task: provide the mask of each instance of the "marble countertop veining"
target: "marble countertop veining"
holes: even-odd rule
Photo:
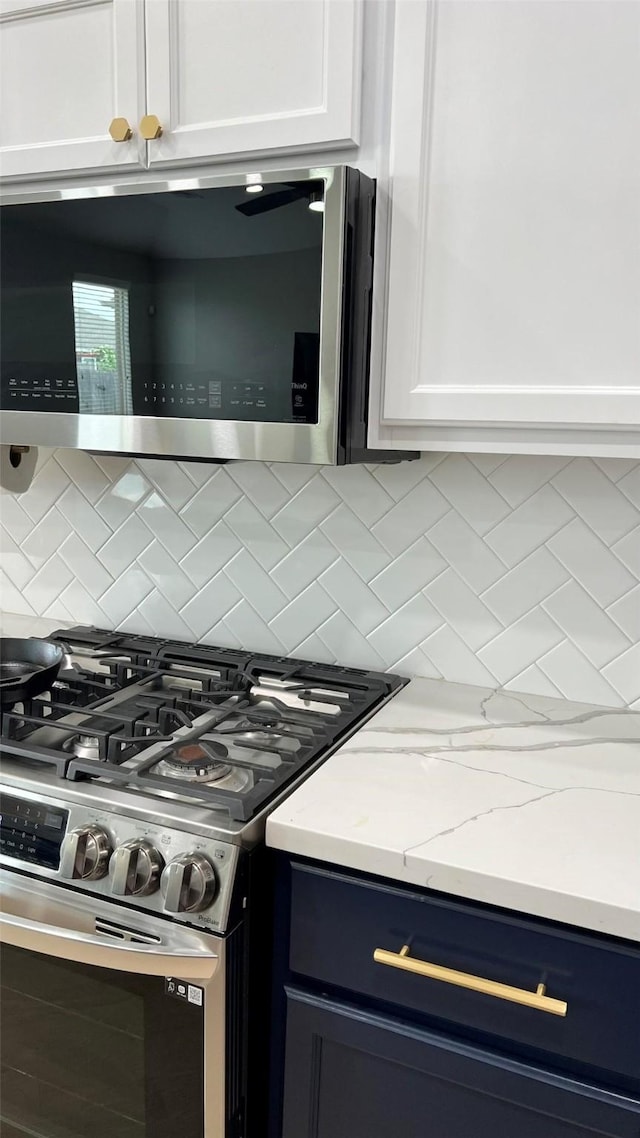
[[[267,844],[295,854],[598,931],[640,941],[640,711],[614,709],[416,678],[386,705],[273,812],[267,822]]]

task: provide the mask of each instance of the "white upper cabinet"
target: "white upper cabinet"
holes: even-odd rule
[[[0,171],[4,177],[28,177],[111,167],[134,168],[144,163],[145,147],[134,134],[133,139],[115,143],[108,131],[113,118],[126,117],[134,131],[144,110],[144,65],[143,10],[136,0],[0,0]]]
[[[447,0],[441,3],[401,3],[396,11],[391,138],[388,316],[378,445],[579,453],[640,453],[640,4],[633,0]]]
[[[358,144],[360,110],[362,15],[362,0],[147,0],[148,111],[159,117],[164,132],[149,148],[150,163],[197,160],[221,156]]]
[[[237,157],[354,146],[359,142],[363,0],[0,0],[1,103],[0,130],[0,172],[4,178],[22,179],[169,163],[180,164]],[[131,138],[120,120],[119,142],[112,140],[109,129],[113,119],[128,120]]]

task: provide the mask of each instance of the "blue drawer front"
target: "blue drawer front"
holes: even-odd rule
[[[507,915],[422,893],[366,881],[296,862],[291,867],[291,933],[289,963],[292,972],[402,1010],[430,1022],[445,1021],[489,1039],[492,1045],[556,1060],[554,1065],[602,1072],[608,1083],[640,1091],[640,949],[524,918]],[[373,962],[376,947],[396,952],[409,943],[411,957],[532,992],[542,981],[549,996],[568,1002],[566,1018]]]
[[[287,1049],[283,1138],[598,1138],[636,1138],[640,1132],[640,1102],[612,1094],[514,1062],[419,1029],[412,1029],[389,1017],[375,1016],[349,1005],[310,996],[302,991],[287,990]]]

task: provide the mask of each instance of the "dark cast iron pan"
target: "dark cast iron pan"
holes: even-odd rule
[[[63,651],[62,647],[50,641],[33,638],[26,639],[0,637],[0,705],[4,706],[32,698],[50,688],[55,680],[63,660]]]

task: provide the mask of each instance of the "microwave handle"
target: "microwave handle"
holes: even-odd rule
[[[0,914],[0,943],[83,964],[150,976],[170,976],[202,983],[212,979],[219,962],[219,956],[200,945],[198,936],[185,930],[171,930],[171,935],[161,944],[138,943],[134,940],[119,939],[107,934],[99,935],[75,928],[47,924],[20,915],[4,912]]]

